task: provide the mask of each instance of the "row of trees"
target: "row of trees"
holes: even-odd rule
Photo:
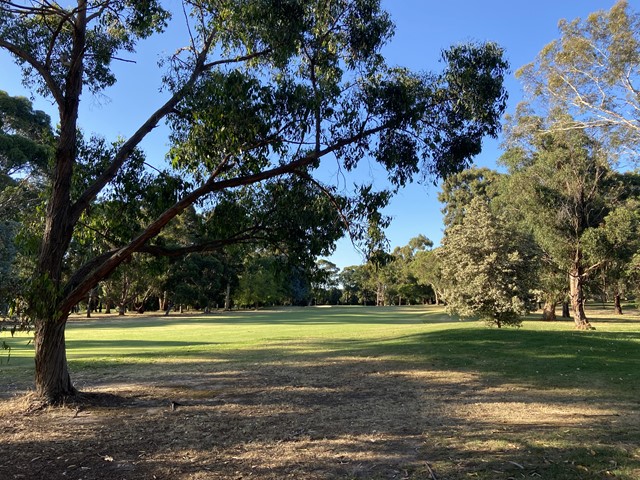
[[[640,72],[640,15],[630,11],[627,1],[620,1],[609,11],[594,12],[586,20],[560,21],[561,38],[547,45],[533,62],[516,72],[524,82],[527,98],[507,121],[503,155],[499,162],[507,169],[504,175],[485,170],[475,170],[453,177],[446,182],[443,194],[447,228],[441,254],[443,283],[452,310],[462,313],[474,311],[497,323],[517,323],[518,316],[527,311],[527,301],[536,298],[544,303],[546,318],[553,318],[556,304],[568,299],[577,328],[592,328],[583,310],[587,294],[613,299],[618,313],[622,313],[620,301],[622,295],[637,292],[640,251],[638,232],[640,193],[640,176],[629,168],[637,164],[640,141],[639,92]]]
[[[544,303],[545,318],[555,319],[555,306],[561,302],[569,306],[578,329],[592,328],[583,308],[587,295],[613,300],[617,313],[622,313],[621,296],[637,293],[639,283],[640,247],[638,236],[640,193],[640,175],[628,168],[637,163],[640,141],[639,92],[640,72],[640,15],[630,11],[627,1],[620,1],[609,11],[594,12],[586,20],[560,21],[561,38],[546,46],[535,61],[519,70],[518,74],[524,81],[527,98],[507,121],[503,155],[499,161],[507,172],[501,173],[485,169],[472,169],[450,177],[445,182],[439,199],[444,203],[445,235],[441,247],[431,253],[432,265],[427,282],[443,295],[450,311],[463,315],[478,315],[498,325],[519,323],[521,316],[538,303]]]

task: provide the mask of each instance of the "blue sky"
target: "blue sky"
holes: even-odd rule
[[[549,42],[559,37],[557,26],[560,19],[585,18],[589,13],[599,10],[607,10],[615,4],[615,0],[540,0],[534,1],[510,0],[448,0],[444,1],[424,0],[382,0],[396,24],[396,34],[384,52],[389,63],[406,66],[415,70],[434,70],[439,68],[438,62],[440,51],[450,45],[467,41],[495,41],[505,49],[512,70],[505,85],[509,93],[508,111],[512,111],[522,98],[521,86],[513,73],[520,67],[533,61],[538,52]],[[406,188],[395,197],[385,212],[394,218],[387,232],[391,247],[406,245],[412,237],[423,234],[438,244],[442,236],[442,223],[441,204],[437,201],[438,188],[429,183],[423,185],[413,184]],[[361,263],[362,257],[351,245],[348,240],[342,240],[331,260],[340,267]],[[476,165],[496,168],[496,160],[501,155],[500,140],[485,139],[482,153],[475,160]],[[636,11],[640,10],[640,0],[629,0],[630,7]]]
[[[521,98],[521,86],[512,73],[523,65],[532,61],[544,45],[558,37],[557,23],[561,19],[583,18],[593,11],[610,9],[615,0],[539,0],[535,1],[509,0],[383,0],[383,4],[390,13],[396,25],[396,35],[383,50],[389,64],[409,67],[418,71],[439,70],[440,52],[449,45],[469,41],[495,41],[504,48],[512,70],[506,85],[510,96],[508,109],[512,111]],[[87,132],[96,132],[110,139],[129,136],[162,101],[163,95],[159,91],[161,84],[156,62],[160,55],[170,53],[181,45],[163,43],[154,38],[138,46],[137,64],[122,63],[116,66],[119,82],[98,98],[84,97],[81,109],[81,126]],[[395,197],[385,213],[394,218],[387,233],[391,247],[406,245],[409,239],[419,234],[424,234],[438,244],[442,236],[441,206],[437,200],[437,188],[429,183],[409,185]],[[0,54],[0,88],[12,95],[31,96],[20,83],[19,71],[6,54]],[[167,146],[166,129],[158,128],[142,145],[151,160],[161,161]],[[362,255],[346,240],[342,240],[330,260],[341,267],[362,263]],[[477,165],[493,167],[500,154],[499,141],[486,139],[482,153],[476,160]],[[35,108],[47,111],[55,121],[56,113],[54,106],[46,99],[34,98]],[[174,41],[180,37],[180,27],[171,26],[170,38]],[[364,175],[376,176],[376,166],[358,170]],[[640,10],[640,0],[629,0],[634,11]],[[177,5],[177,0],[172,0],[168,4]]]

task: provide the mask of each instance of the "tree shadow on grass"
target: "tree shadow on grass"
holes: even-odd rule
[[[429,479],[432,472],[440,479],[501,479],[531,477],[566,480],[606,478],[611,475],[627,480],[636,478],[640,468],[637,446],[640,442],[640,428],[637,417],[638,333],[512,331],[480,329],[446,330],[380,340],[273,341],[255,349],[220,350],[203,343],[193,351],[172,351],[178,363],[167,363],[161,351],[128,354],[119,359],[117,379],[110,364],[73,374],[88,389],[111,392],[120,399],[112,405],[88,404],[80,411],[55,410],[30,417],[2,416],[6,440],[0,444],[0,476],[40,479],[165,478],[187,479],[262,478]],[[136,348],[152,348],[153,342],[136,341]],[[138,363],[154,354],[153,363]],[[109,341],[93,347],[110,348]]]

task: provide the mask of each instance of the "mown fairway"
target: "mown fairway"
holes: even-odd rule
[[[12,344],[10,363],[3,351],[0,373],[6,394],[0,402],[0,421],[5,433],[0,449],[0,478],[308,478],[390,478],[487,479],[530,478],[563,479],[640,478],[640,317],[636,311],[618,318],[609,310],[590,311],[596,331],[576,333],[571,322],[546,323],[528,320],[521,329],[490,329],[479,323],[453,321],[437,307],[368,308],[356,307],[320,307],[175,317],[129,317],[71,321],[67,331],[68,355],[73,378],[83,391],[92,392],[85,405],[20,415],[28,403],[21,397],[11,397],[31,385],[32,351],[25,337],[4,339]]]

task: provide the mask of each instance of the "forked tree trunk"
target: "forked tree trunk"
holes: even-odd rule
[[[73,387],[68,370],[66,355],[65,334],[66,318],[62,321],[36,320],[35,341],[35,382],[37,395],[50,404],[61,404],[65,398],[76,394],[77,390]]]
[[[569,275],[570,292],[570,296],[573,318],[577,329],[586,330],[594,328],[590,324],[586,316],[584,309],[583,271],[579,266],[575,266],[571,271]]]
[[[433,288],[435,296],[435,305],[440,305],[440,297],[439,293],[434,286]]]
[[[168,291],[164,289],[162,297],[159,297],[159,306],[161,311],[165,311],[167,309],[168,301]]]

